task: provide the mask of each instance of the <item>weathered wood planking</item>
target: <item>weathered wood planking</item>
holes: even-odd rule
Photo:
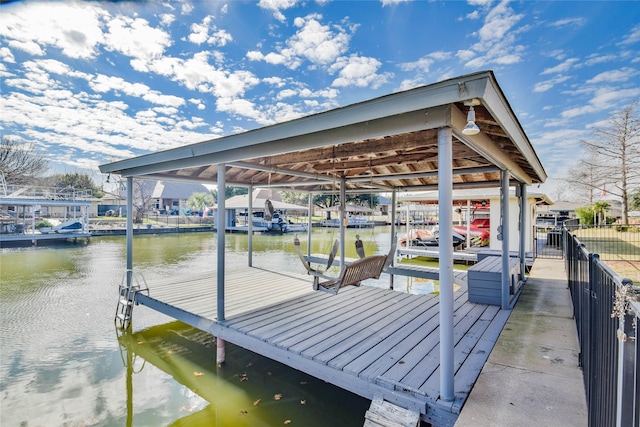
[[[418,427],[420,418],[420,414],[415,411],[411,411],[397,406],[385,401],[381,397],[377,397],[372,400],[370,408],[365,415],[365,422],[363,427]]]
[[[217,300],[216,272],[206,273],[180,279],[170,278],[150,284],[150,297],[140,296],[140,301],[181,320],[222,332],[234,343],[275,359],[368,398],[377,395],[420,411],[424,421],[455,420],[510,313],[493,306],[468,302],[466,282],[454,295],[455,397],[454,402],[440,402],[439,397],[439,301],[438,295],[413,295],[375,287],[347,287],[334,296],[312,290],[310,276],[284,274],[253,268],[245,267],[227,270],[225,288],[225,322],[216,322]]]

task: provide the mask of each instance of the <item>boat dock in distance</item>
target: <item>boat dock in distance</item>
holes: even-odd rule
[[[218,321],[216,317],[216,271],[184,278],[178,283],[175,278],[149,283],[149,294],[137,294],[137,303],[161,312],[237,345],[278,361],[369,399],[379,398],[420,414],[422,420],[438,425],[453,425],[511,311],[495,305],[475,304],[468,301],[466,285],[455,292],[455,399],[451,402],[440,401],[439,310],[439,295],[415,295],[371,286],[347,287],[334,296],[312,290],[311,279],[308,275],[284,274],[245,266],[227,269],[225,282],[226,308],[225,321]]]

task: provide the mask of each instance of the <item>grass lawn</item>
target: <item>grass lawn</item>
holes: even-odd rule
[[[636,284],[640,284],[640,231],[630,231],[622,232],[607,228],[603,229],[595,228],[577,230],[573,233],[586,248],[590,252],[599,254],[601,259],[613,270],[622,277],[631,279]]]

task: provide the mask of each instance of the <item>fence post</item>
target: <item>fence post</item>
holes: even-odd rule
[[[617,332],[618,346],[617,398],[616,419],[616,426],[620,427],[633,425],[636,407],[634,409],[635,393],[636,360],[635,347],[636,333],[635,329],[637,318],[636,313],[630,314],[625,310],[624,317],[620,319],[619,328]],[[627,292],[634,283],[629,279],[622,279],[622,287],[628,286]],[[626,308],[626,302],[617,301],[618,304],[623,304]],[[623,291],[620,295],[624,295],[627,293]]]

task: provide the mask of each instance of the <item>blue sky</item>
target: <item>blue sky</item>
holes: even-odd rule
[[[1,90],[0,133],[34,144],[48,156],[55,172],[87,172],[99,183],[106,178],[98,173],[98,164],[260,127],[476,71],[492,69],[551,179],[542,189],[552,194],[564,172],[582,156],[581,139],[590,139],[593,126],[602,126],[610,115],[640,98],[640,2],[636,1],[466,1],[440,1],[236,0],[232,1],[50,2],[16,2],[0,5],[0,64]]]

